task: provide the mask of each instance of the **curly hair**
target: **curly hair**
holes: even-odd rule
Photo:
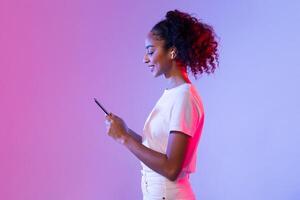
[[[173,11],[168,11],[165,16],[166,19],[164,19],[157,23],[151,30],[152,34],[156,36],[161,40],[164,40],[164,49],[166,50],[172,47],[176,47],[177,51],[176,59],[186,67],[188,66],[197,80],[197,74],[201,74],[205,73],[209,74],[214,72],[219,63],[217,50],[218,44],[216,41],[216,36],[213,29],[210,25],[204,23],[189,14],[179,11],[176,9]]]

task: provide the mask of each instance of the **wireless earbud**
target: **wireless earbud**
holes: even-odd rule
[[[174,59],[175,56],[175,52],[173,50],[171,53],[171,59]]]

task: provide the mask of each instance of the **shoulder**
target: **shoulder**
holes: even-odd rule
[[[198,111],[198,112],[203,114],[204,112],[204,108],[202,100],[200,95],[196,87],[195,86],[191,84],[192,85],[187,85],[187,87],[183,88],[182,93],[180,98],[179,96],[180,101],[185,105],[188,105],[188,107],[192,107]]]
[[[188,84],[183,87],[179,89],[181,90],[176,91],[176,94],[175,94],[177,99],[187,100],[191,101],[195,101],[196,100],[197,102],[198,98],[201,102],[201,99],[199,93],[197,89],[194,85],[190,84]]]

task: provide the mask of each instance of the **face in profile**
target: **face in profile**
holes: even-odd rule
[[[169,56],[168,55],[168,51],[165,50],[163,46],[164,44],[164,40],[160,40],[150,32],[149,32],[145,40],[146,53],[143,59],[143,62],[147,64],[154,76],[155,77],[157,77],[163,74],[166,76],[164,77],[169,77],[169,72],[171,68],[171,60]]]

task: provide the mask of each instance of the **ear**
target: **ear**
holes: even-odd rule
[[[176,46],[175,48],[174,46],[170,48],[169,51],[170,58],[173,59],[175,58],[177,54],[177,51]]]

